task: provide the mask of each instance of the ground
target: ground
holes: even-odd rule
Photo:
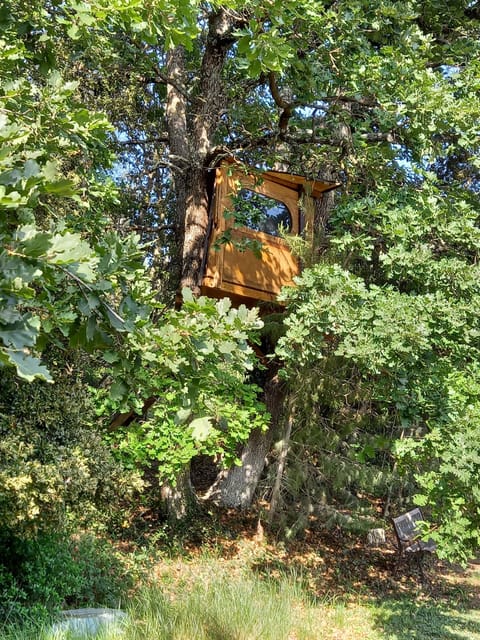
[[[141,535],[158,545],[159,554],[153,557],[148,579],[159,585],[174,600],[181,594],[202,584],[206,592],[214,582],[224,579],[232,583],[248,576],[282,585],[286,581],[294,582],[297,595],[295,616],[302,618],[303,630],[306,617],[310,620],[310,634],[304,630],[297,635],[295,624],[288,640],[320,637],[324,640],[376,640],[381,639],[406,640],[411,638],[449,640],[480,640],[480,565],[472,564],[465,569],[433,559],[426,566],[427,581],[422,580],[415,563],[403,563],[395,576],[396,557],[393,531],[387,531],[387,543],[383,547],[369,548],[363,535],[346,535],[339,530],[325,531],[316,525],[307,530],[303,539],[287,543],[265,532],[263,524],[257,513],[241,514],[235,511],[214,511],[201,513],[183,533],[167,534],[149,514],[143,514]]]
[[[232,510],[205,510],[184,532],[171,537],[168,542],[172,547],[167,559],[162,555],[152,570],[160,580],[167,573],[171,575],[172,563],[175,563],[175,573],[181,581],[192,579],[198,570],[198,559],[212,558],[234,576],[248,568],[257,575],[277,579],[287,576],[296,576],[309,596],[317,601],[333,598],[341,602],[390,600],[407,597],[415,601],[425,599],[449,606],[457,602],[459,607],[480,610],[480,565],[471,564],[466,569],[432,558],[426,558],[425,565],[426,580],[422,580],[415,562],[403,562],[395,575],[397,557],[393,531],[387,530],[387,541],[383,547],[371,548],[365,543],[366,535],[348,535],[338,530],[323,531],[318,525],[306,530],[303,539],[287,543],[266,532],[258,512],[242,513]],[[153,518],[144,531],[147,538],[158,536],[158,525]],[[144,513],[143,525],[150,520]],[[167,539],[163,536],[159,541],[160,546]]]

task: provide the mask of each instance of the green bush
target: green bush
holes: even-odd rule
[[[52,386],[40,381],[28,383],[18,379],[8,370],[0,371],[0,519],[4,528],[18,538],[29,538],[46,531],[60,531],[73,522],[90,525],[111,515],[118,507],[119,498],[128,495],[138,484],[136,477],[126,472],[114,458],[95,427],[95,415],[87,388],[75,366],[66,365],[56,373],[56,382]]]
[[[126,471],[114,458],[95,426],[95,414],[83,373],[86,362],[75,363],[73,356],[67,363],[61,352],[50,355],[49,368],[56,373],[53,386],[42,381],[26,382],[15,377],[12,370],[0,370],[0,523],[0,618],[7,619],[29,616],[39,620],[58,607],[94,604],[118,606],[124,587],[128,587],[125,572],[110,546],[92,537],[72,537],[71,533],[83,526],[99,531],[125,507],[125,500],[138,485],[136,476]]]
[[[0,620],[9,621],[33,615],[39,621],[46,619],[54,611],[64,607],[99,606],[117,607],[121,605],[125,594],[132,587],[133,581],[131,576],[117,553],[108,542],[90,535],[76,536],[69,538],[57,535],[41,535],[35,539],[27,540],[8,538],[0,541],[0,553],[4,561],[0,569]]]

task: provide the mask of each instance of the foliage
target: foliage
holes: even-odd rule
[[[105,144],[109,125],[104,115],[91,112],[78,102],[76,83],[66,83],[55,69],[50,67],[45,78],[32,77],[32,54],[4,15],[0,27],[4,38],[0,61],[3,70],[0,94],[0,120],[2,148],[0,163],[1,253],[0,364],[16,366],[17,374],[30,381],[39,376],[51,383],[52,377],[37,355],[46,344],[67,336],[74,343],[90,349],[112,343],[111,334],[129,329],[139,310],[136,305],[132,318],[132,286],[127,296],[126,286],[139,278],[141,255],[134,237],[122,240],[112,232],[102,230],[109,222],[98,210],[99,198],[106,203],[113,198],[112,188],[95,177],[92,162],[99,166],[109,159]],[[121,308],[122,318],[116,311],[117,306]]]
[[[397,444],[397,452],[400,456],[404,467],[411,466],[420,470],[417,494],[414,501],[419,505],[429,505],[432,517],[438,528],[426,532],[431,537],[441,542],[440,555],[458,558],[464,563],[471,559],[477,552],[480,543],[479,494],[476,480],[480,471],[480,429],[478,400],[479,380],[478,366],[469,366],[464,371],[452,371],[447,380],[447,416],[430,424],[428,432],[421,439],[415,438]]]
[[[376,467],[382,457],[386,456],[387,466],[392,467],[392,441],[401,437],[397,452],[409,456],[403,460],[406,472],[416,471],[421,490],[416,503],[429,506],[438,525],[434,535],[441,544],[441,553],[447,557],[465,560],[478,546],[478,495],[468,488],[478,470],[476,383],[477,376],[479,319],[477,311],[478,281],[469,271],[467,278],[455,280],[462,294],[451,295],[448,282],[434,292],[402,292],[390,285],[366,285],[363,279],[333,265],[321,264],[305,271],[298,282],[299,287],[288,292],[291,315],[287,320],[287,333],[279,342],[278,353],[284,358],[290,375],[309,383],[309,389],[328,430],[317,438],[314,451],[320,446],[331,452],[338,450],[346,464],[358,462]],[[374,482],[356,484],[361,476],[353,473],[350,465],[348,484],[358,491],[373,492]],[[332,384],[338,385],[341,380],[343,394],[333,393],[336,404],[329,404]]]
[[[34,540],[0,540],[2,555],[9,559],[2,565],[0,576],[0,590],[1,596],[0,619],[11,623],[30,616],[35,616],[37,625],[41,622],[48,619],[52,613],[63,607],[93,606],[97,605],[114,607],[118,607],[133,585],[133,581],[122,559],[108,542],[85,535],[71,539],[50,534],[40,536]]]
[[[18,375],[29,381],[39,377],[51,383],[52,377],[39,356],[53,344],[80,348],[98,355],[97,372],[106,373],[106,381],[98,391],[107,408],[138,408],[149,396],[158,396],[151,422],[125,434],[118,431],[114,438],[129,459],[141,463],[157,458],[165,465],[164,476],[173,476],[198,450],[223,455],[231,462],[236,442],[246,440],[249,430],[266,422],[254,388],[244,384],[244,374],[254,365],[254,353],[247,343],[248,333],[260,325],[253,311],[229,309],[228,301],[214,303],[189,301],[180,312],[170,312],[154,301],[137,236],[116,234],[109,211],[118,201],[116,192],[104,175],[111,159],[106,136],[111,128],[105,116],[85,108],[79,100],[79,82],[65,82],[54,66],[81,36],[89,42],[93,22],[99,27],[111,21],[142,33],[150,27],[139,19],[141,12],[119,3],[115,6],[66,4],[57,11],[35,3],[30,7],[8,3],[2,14],[1,26],[7,44],[1,55],[5,73],[1,99],[3,135],[2,174],[4,215],[0,223],[2,272],[1,360],[4,365],[14,365]],[[21,505],[34,519],[47,492],[58,496],[58,504],[52,499],[52,513],[64,503],[58,479],[65,470],[50,470],[30,496],[28,481]],[[36,470],[38,430],[33,429],[27,449],[15,451],[17,441],[5,441],[5,455],[20,467],[31,463]],[[56,49],[56,26],[61,30],[61,45]]]
[[[135,474],[128,473],[116,462],[94,426],[95,412],[79,368],[83,363],[66,362],[57,352],[58,365],[52,367],[57,373],[56,386],[46,385],[39,380],[29,383],[16,378],[11,371],[3,371],[0,377],[2,392],[0,400],[0,515],[4,536],[12,536],[19,539],[30,538],[43,531],[62,531],[72,522],[91,525],[105,523],[118,507],[118,501],[121,496],[125,498],[140,486]]]
[[[477,470],[476,412],[473,394],[461,392],[467,379],[476,387],[478,354],[478,103],[471,99],[478,87],[478,6],[465,3],[378,3],[374,6],[358,3],[336,3],[316,18],[318,53],[311,48],[314,40],[306,14],[298,76],[294,59],[286,62],[277,78],[277,88],[291,107],[311,101],[303,113],[299,107],[290,114],[294,124],[282,138],[295,144],[292,163],[303,171],[325,161],[332,175],[342,178],[346,187],[335,211],[322,220],[323,233],[317,256],[321,264],[303,273],[296,290],[284,293],[289,309],[286,334],[277,352],[287,363],[286,374],[298,395],[298,415],[283,492],[298,505],[328,521],[332,511],[340,521],[343,507],[357,505],[362,513],[371,498],[382,497],[388,508],[393,498],[397,509],[411,496],[413,474],[417,483],[417,501],[426,506],[438,528],[435,532],[444,555],[463,560],[478,546],[478,500],[467,487]],[[402,479],[390,474],[399,469],[406,474]],[[319,500],[330,509],[317,510]],[[299,146],[309,135],[312,144]]]
[[[121,356],[111,356],[114,378],[114,400],[138,404],[140,398],[154,396],[156,399],[147,420],[115,431],[111,437],[124,459],[141,465],[155,460],[160,463],[160,476],[172,481],[193,456],[200,454],[216,456],[228,466],[236,459],[237,444],[247,441],[251,429],[266,427],[267,418],[263,405],[257,400],[259,389],[245,378],[245,374],[252,370],[257,359],[248,341],[253,332],[261,327],[256,310],[247,310],[244,306],[234,309],[228,299],[214,301],[203,297],[196,300],[184,289],[182,309],[165,313],[161,324],[156,327],[146,326],[143,333],[137,332],[133,348],[142,353],[144,364],[139,370],[125,351]],[[109,415],[112,411],[112,393],[105,397],[104,409]],[[134,380],[138,390],[138,396],[123,396],[122,392],[135,391]],[[128,375],[128,383],[122,376]]]

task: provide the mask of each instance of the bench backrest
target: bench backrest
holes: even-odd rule
[[[404,543],[412,540],[419,536],[419,531],[417,526],[418,522],[424,520],[421,510],[416,508],[402,515],[392,519],[396,535],[400,542]]]

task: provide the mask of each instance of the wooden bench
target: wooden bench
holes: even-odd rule
[[[395,573],[397,572],[401,562],[409,557],[415,557],[418,562],[418,567],[423,579],[424,574],[422,562],[425,555],[436,552],[436,543],[431,539],[425,541],[421,539],[418,523],[425,520],[420,509],[415,508],[402,515],[392,519],[393,525],[397,540],[398,555],[395,569]]]

